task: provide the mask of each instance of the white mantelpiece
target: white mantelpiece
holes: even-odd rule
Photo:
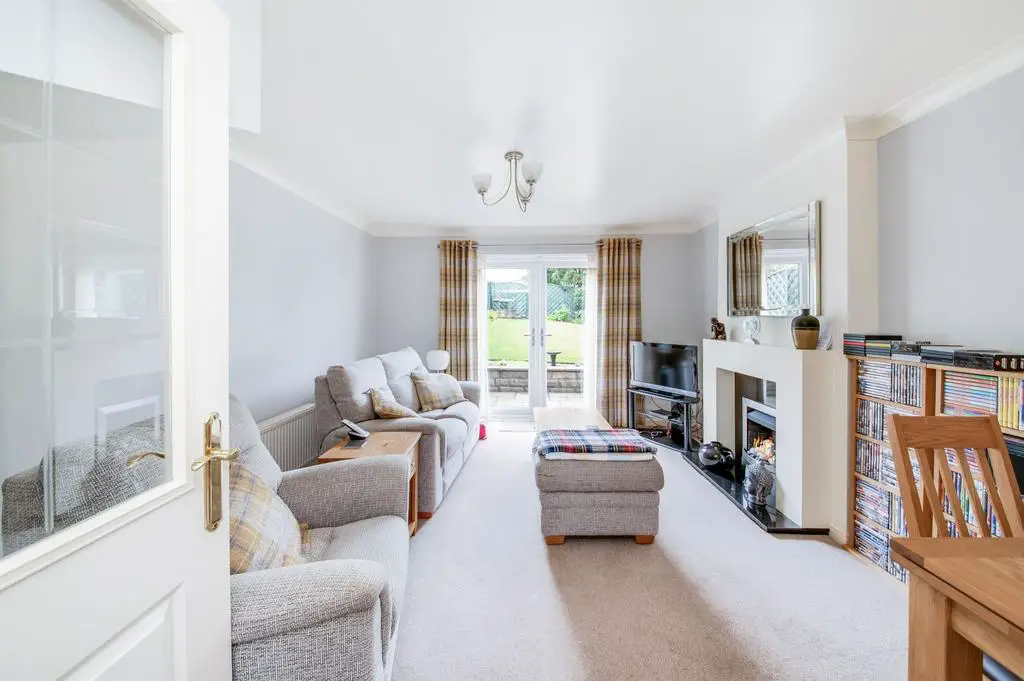
[[[703,384],[704,441],[718,440],[735,451],[736,415],[735,374],[739,373],[776,382],[776,446],[777,456],[776,506],[783,514],[804,527],[830,528],[831,456],[834,402],[842,385],[841,356],[829,351],[802,351],[787,347],[762,345],[705,339],[703,343]]]

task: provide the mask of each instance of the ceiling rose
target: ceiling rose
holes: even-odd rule
[[[477,173],[472,176],[474,186],[484,205],[491,206],[501,202],[509,193],[514,186],[516,200],[520,210],[525,214],[528,204],[534,195],[535,185],[543,172],[543,164],[538,162],[523,162],[523,154],[518,151],[508,151],[504,157],[508,165],[506,186],[498,197],[488,202],[486,192],[490,189],[492,178],[489,173]],[[526,186],[522,186],[520,179],[520,166],[522,179]]]

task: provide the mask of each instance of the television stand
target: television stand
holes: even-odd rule
[[[645,388],[627,388],[627,424],[629,428],[636,429],[636,396],[648,397],[654,399],[662,400],[670,403],[670,409],[644,409],[643,414],[650,418],[667,422],[670,435],[665,437],[647,437],[657,444],[688,453],[693,451],[691,406],[700,402],[700,397],[679,396]],[[678,442],[671,434],[674,428],[682,428],[682,443]]]

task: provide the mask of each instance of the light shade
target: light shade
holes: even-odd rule
[[[523,177],[528,183],[532,183],[538,181],[543,171],[543,164],[538,162],[529,162],[525,161],[521,164]]]
[[[472,176],[473,185],[478,193],[485,193],[490,187],[492,178],[490,174],[484,173],[477,173]]]
[[[429,371],[444,371],[449,366],[450,360],[450,353],[445,350],[431,350],[426,353],[424,361],[426,366]]]

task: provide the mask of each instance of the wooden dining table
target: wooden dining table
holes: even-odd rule
[[[909,681],[975,681],[982,678],[982,652],[986,653],[1019,676],[1024,677],[1024,538],[892,538],[891,549],[894,559],[909,571]]]

